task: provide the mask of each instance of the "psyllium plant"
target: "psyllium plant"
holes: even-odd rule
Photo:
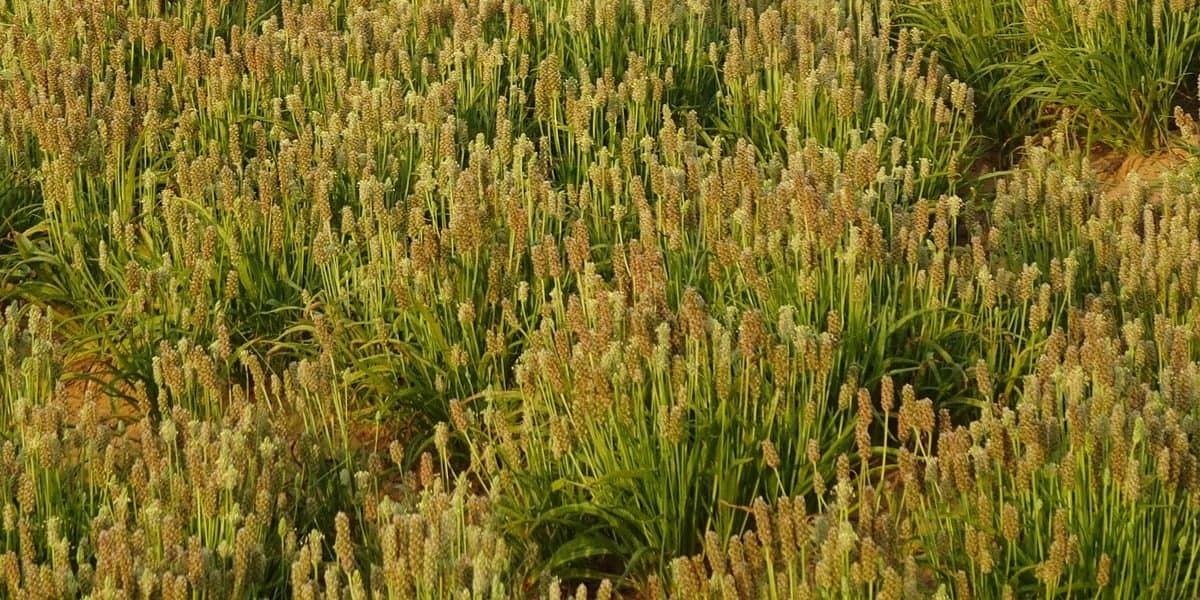
[[[771,598],[868,596],[893,598],[944,597],[1071,597],[1080,594],[1127,598],[1164,594],[1194,594],[1200,584],[1194,568],[1200,552],[1195,540],[1195,455],[1185,423],[1192,422],[1191,403],[1174,391],[1155,389],[1143,381],[1192,381],[1196,365],[1180,354],[1163,371],[1147,367],[1144,343],[1135,320],[1118,335],[1109,328],[1108,315],[1091,311],[1079,324],[1080,346],[1065,343],[1075,335],[1058,334],[1038,361],[1053,381],[1029,374],[1014,409],[996,401],[966,427],[937,422],[928,400],[918,401],[905,389],[894,416],[896,461],[861,477],[857,486],[848,484],[849,459],[839,458],[838,485],[815,512],[805,502],[781,497],[772,507],[760,498],[751,507],[754,531],[725,540],[710,532],[701,555],[672,561],[670,587],[672,597]],[[977,372],[980,390],[993,390],[985,369]],[[1170,337],[1192,335],[1173,328]]]
[[[1048,383],[1035,374],[1029,375],[1015,409],[998,408],[975,423],[942,435],[937,456],[926,462],[924,481],[914,486],[915,528],[928,549],[928,562],[940,574],[966,573],[970,589],[978,591],[1004,589],[1017,596],[1036,595],[1059,597],[1082,593],[1132,598],[1166,593],[1191,595],[1200,585],[1193,566],[1200,555],[1195,529],[1196,493],[1194,487],[1196,458],[1183,424],[1192,420],[1190,402],[1172,392],[1146,388],[1139,382],[1151,377],[1160,381],[1188,381],[1191,377],[1166,364],[1157,370],[1141,367],[1144,340],[1138,337],[1139,321],[1131,321],[1125,328],[1128,348],[1113,360],[1109,348],[1125,346],[1119,339],[1106,339],[1107,317],[1093,312],[1084,318],[1080,346],[1060,344],[1049,352],[1062,352],[1062,358],[1044,355],[1048,362],[1061,361]],[[1173,329],[1170,336],[1190,335]]]
[[[894,27],[891,3],[858,2],[820,3],[788,3],[780,10],[748,11],[739,28],[731,29],[720,61],[722,126],[728,131],[747,136],[766,154],[783,150],[789,130],[843,153],[862,142],[870,146],[873,171],[882,166],[887,170],[902,168],[918,169],[917,196],[950,192],[963,180],[978,152],[973,90],[966,84],[947,76],[939,64],[938,56],[925,48],[920,31]]]
[[[473,447],[472,463],[483,464],[489,451],[507,475],[499,479],[500,506],[515,538],[535,541],[550,567],[589,577],[602,572],[588,563],[641,571],[660,568],[670,556],[700,548],[702,530],[711,529],[723,537],[742,528],[747,518],[739,509],[756,497],[813,493],[833,474],[833,458],[856,440],[869,460],[874,410],[856,404],[856,381],[871,385],[892,371],[947,392],[954,390],[953,368],[928,358],[932,350],[978,355],[980,342],[958,306],[976,308],[979,296],[959,290],[963,272],[949,246],[960,201],[952,196],[887,213],[901,243],[894,252],[885,245],[884,228],[872,216],[883,196],[900,194],[905,180],[874,179],[841,170],[836,152],[793,141],[793,156],[776,177],[741,142],[734,156],[683,154],[682,179],[669,184],[653,210],[637,191],[639,237],[614,243],[611,283],[601,276],[586,247],[586,230],[575,226],[565,243],[566,265],[553,241],[534,249],[534,275],[562,273],[540,291],[547,298],[514,371],[520,394],[486,410],[487,418],[461,431],[469,441],[476,427],[491,444]],[[669,172],[656,152],[644,158],[665,179]],[[687,199],[678,188],[700,189],[699,195]],[[929,285],[905,283],[906,274],[924,279]],[[681,225],[689,219],[700,226],[689,231]]]
[[[1187,424],[1194,419],[1190,396],[1195,373],[1194,328],[1190,320],[1194,281],[1168,273],[1191,273],[1185,254],[1167,251],[1161,235],[1185,236],[1178,206],[1195,191],[1183,177],[1168,177],[1152,196],[1138,184],[1114,195],[1098,192],[1093,177],[1061,136],[1031,150],[1022,167],[1005,181],[995,209],[1000,215],[1019,207],[1043,206],[1049,225],[1022,216],[1028,227],[990,232],[988,242],[972,241],[971,252],[985,252],[979,279],[983,304],[971,310],[984,317],[975,326],[997,341],[1019,331],[1016,343],[991,342],[968,374],[974,382],[964,391],[976,411],[960,426],[908,384],[896,395],[893,379],[881,380],[879,402],[886,437],[862,454],[874,461],[856,471],[857,513],[840,508],[844,490],[822,493],[799,513],[784,500],[771,512],[756,504],[753,543],[732,537],[727,545],[714,532],[701,558],[673,561],[671,587],[680,597],[836,597],[857,594],[891,597],[1070,596],[1081,593],[1131,597],[1169,593],[1192,594],[1199,583],[1192,567],[1200,553],[1194,542],[1192,474],[1197,459]],[[806,533],[793,545],[774,545],[797,530],[797,521]],[[1088,276],[1073,274],[1071,263],[1095,264]],[[1147,268],[1147,255],[1179,267]],[[1014,255],[1028,261],[1017,273],[1008,269]],[[1064,233],[1057,241],[1035,233],[1043,230]],[[860,394],[860,405],[872,407],[870,392]]]
[[[474,495],[462,479],[450,493],[439,475],[423,474],[419,485],[391,479],[384,456],[374,455],[349,465],[321,440],[273,419],[264,401],[251,401],[238,385],[221,392],[208,385],[190,392],[209,395],[214,412],[204,416],[179,407],[154,419],[146,410],[149,400],[142,398],[143,417],[115,414],[96,389],[58,378],[64,369],[50,316],[9,305],[0,324],[0,345],[5,439],[0,454],[0,484],[3,518],[0,528],[1,585],[7,595],[66,598],[96,595],[161,595],[165,597],[254,597],[276,595],[340,594],[355,597],[438,598],[467,592],[470,597],[504,598],[512,588],[510,559],[486,498]],[[402,463],[404,454],[398,447],[390,453]],[[289,390],[286,402],[302,401]],[[185,372],[193,359],[183,358]]]
[[[367,519],[353,522],[347,513],[339,512],[334,519],[333,538],[316,529],[300,540],[290,568],[289,588],[299,597],[400,598],[430,599],[452,597],[499,599],[514,597],[519,591],[519,582],[512,580],[513,560],[503,538],[491,526],[492,516],[489,499],[471,493],[461,480],[453,490],[445,490],[443,479],[436,477],[410,502],[396,502],[385,496],[367,499]]]
[[[112,3],[0,2],[0,462],[0,585],[8,596],[513,598],[518,597],[942,597],[1195,595],[1192,498],[1198,263],[1194,164],[1161,180],[1147,171],[1118,183],[1088,167],[1088,141],[1138,148],[1161,143],[1172,95],[1194,79],[1195,8],[1190,2],[998,2],[557,0]],[[995,160],[1016,169],[979,177],[984,138],[1030,129],[1046,136]],[[1184,111],[1175,117],[1184,143],[1200,144]]]

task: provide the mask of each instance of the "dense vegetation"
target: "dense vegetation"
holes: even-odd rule
[[[1197,597],[1200,589],[1200,7],[1195,0],[378,0],[198,2],[0,1],[0,593],[13,598],[414,598],[611,597],[746,598]],[[1099,158],[1115,156],[1164,166],[1114,174]]]

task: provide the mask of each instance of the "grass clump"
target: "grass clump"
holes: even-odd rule
[[[948,2],[941,0],[901,2],[902,19],[923,30],[949,70],[979,91],[982,114],[993,124],[990,132],[1001,141],[1016,141],[1033,131],[1032,126],[1053,124],[1065,110],[1074,116],[1077,129],[1091,141],[1133,152],[1143,152],[1168,145],[1170,138],[1170,116],[1173,106],[1195,95],[1194,83],[1200,64],[1195,60],[1200,43],[1200,12],[1194,1],[1106,1],[1008,0],[997,2]]]

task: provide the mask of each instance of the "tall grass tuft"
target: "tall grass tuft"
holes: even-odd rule
[[[901,18],[924,31],[953,74],[979,89],[983,114],[992,119],[1000,140],[1017,140],[1031,132],[1030,124],[1052,125],[1065,111],[1074,116],[1076,128],[1088,141],[1138,153],[1163,147],[1169,142],[1171,109],[1187,96],[1193,96],[1200,39],[1200,7],[1189,1],[1170,2],[1131,0],[1105,1],[1011,0],[999,2],[948,2],[940,0],[902,1]]]

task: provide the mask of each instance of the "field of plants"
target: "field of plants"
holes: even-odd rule
[[[380,598],[401,599],[1200,598],[1200,1],[1187,0],[0,0],[0,598]]]

